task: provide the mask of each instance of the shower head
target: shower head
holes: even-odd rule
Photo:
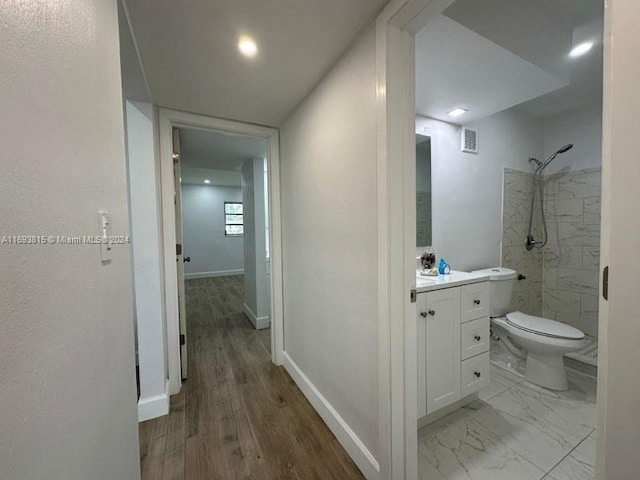
[[[557,154],[565,153],[573,148],[573,144],[567,144],[560,148],[556,153]]]
[[[539,170],[543,170],[550,163],[555,159],[557,155],[564,153],[572,149],[573,148],[573,144],[566,144],[559,149],[548,158],[540,168],[539,166]]]

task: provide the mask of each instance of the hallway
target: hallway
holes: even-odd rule
[[[256,331],[242,312],[244,293],[242,276],[187,280],[186,285],[188,332],[189,376],[179,394],[172,397],[169,415],[140,424],[140,455],[143,480],[284,479],[330,479],[343,480],[363,478],[356,466],[282,367],[275,367],[270,360],[270,329]]]

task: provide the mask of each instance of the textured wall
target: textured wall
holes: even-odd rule
[[[136,480],[139,473],[130,245],[114,246],[112,262],[102,264],[98,245],[0,246],[0,478],[10,480],[62,479],[67,480]],[[129,225],[116,0],[0,1],[2,55],[0,59],[0,129],[3,133],[0,154],[0,235],[96,235],[98,231],[97,213],[100,208],[112,213],[113,234],[128,235]]]

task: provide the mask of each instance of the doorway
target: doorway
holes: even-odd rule
[[[187,351],[191,348],[190,336],[196,324],[192,319],[205,315],[201,305],[206,304],[224,317],[236,316],[246,319],[245,328],[266,329],[270,328],[271,285],[269,245],[268,180],[267,144],[264,138],[230,135],[212,131],[173,127],[173,146],[178,288],[180,327],[181,378],[186,380],[188,373]]]
[[[464,151],[464,137],[461,126],[468,126],[473,130],[472,121],[458,122],[452,119],[457,114],[470,116],[482,113],[479,109],[465,108],[464,102],[468,99],[458,99],[457,103],[445,109],[438,101],[452,99],[446,97],[446,90],[433,96],[424,103],[441,108],[438,113],[422,114],[431,117],[440,115],[445,117],[416,123],[416,97],[419,87],[434,85],[434,77],[453,71],[450,65],[441,65],[435,72],[433,68],[434,62],[426,60],[428,76],[422,81],[415,76],[419,67],[415,55],[420,38],[416,36],[423,27],[432,27],[434,31],[440,27],[444,29],[457,27],[451,26],[452,16],[458,24],[473,24],[469,30],[476,33],[492,23],[489,22],[481,27],[476,23],[482,23],[481,15],[469,14],[464,9],[464,5],[482,9],[478,2],[443,0],[415,0],[396,7],[389,6],[381,16],[379,37],[385,48],[378,50],[378,76],[385,94],[380,109],[384,111],[387,133],[384,137],[379,162],[387,160],[394,165],[386,170],[386,182],[392,189],[388,204],[389,218],[394,217],[393,213],[403,217],[404,223],[395,223],[403,231],[396,236],[391,228],[391,241],[404,248],[406,253],[403,259],[393,257],[389,268],[390,288],[390,297],[397,300],[397,315],[402,310],[405,321],[403,328],[391,333],[391,343],[403,344],[403,352],[391,353],[391,371],[398,374],[397,378],[415,378],[416,372],[416,345],[414,341],[416,311],[407,292],[416,287],[416,261],[414,252],[416,235],[416,163],[415,150],[416,134],[431,136],[433,155],[433,192],[433,243],[438,257],[457,258],[456,266],[460,270],[479,269],[482,265],[473,263],[482,249],[491,252],[492,265],[499,266],[504,259],[500,243],[502,234],[503,214],[502,194],[505,180],[502,174],[510,161],[520,160],[521,155],[513,150],[503,153],[507,161],[491,174],[494,180],[488,179],[491,169],[490,161],[482,161],[479,156]],[[404,458],[404,478],[416,478],[418,461],[424,464],[429,451],[416,458],[415,442],[416,424],[415,410],[416,392],[410,387],[406,387],[395,403],[404,405],[404,412],[397,418],[391,415],[393,425],[404,425],[402,441],[399,433],[392,437],[392,458]],[[472,188],[478,188],[496,209],[491,224],[483,221],[471,236],[460,236],[464,241],[456,242],[451,239],[463,226],[473,226],[478,212],[486,213],[487,209],[479,208],[478,204],[464,206],[460,200]],[[484,82],[476,75],[459,75],[450,83],[445,87],[489,85],[496,86],[496,82]],[[498,159],[495,149],[496,143],[488,139],[488,135],[480,132],[480,140],[475,145],[475,149]],[[440,49],[440,56],[453,49],[456,43],[463,37],[455,34],[452,41],[426,41],[426,45],[437,48],[447,44],[447,50]],[[568,141],[554,147],[538,143],[541,161],[551,157],[556,150],[562,150]],[[523,102],[544,94],[544,88],[554,89],[554,85],[542,85],[547,82],[554,80],[541,74],[537,85],[542,89],[538,94],[524,95]],[[448,168],[460,159],[460,176],[446,177],[442,175],[444,168]],[[588,392],[589,426],[594,426],[594,389]],[[587,32],[586,28],[575,30],[573,37],[569,28],[568,46],[576,46],[571,42],[580,42],[580,37]],[[460,221],[452,213],[456,208],[471,217],[469,221]],[[523,137],[518,137],[513,131],[502,138],[508,142],[522,141]],[[584,441],[585,445],[593,440],[594,435],[592,427],[578,442]],[[393,443],[404,441],[405,450],[394,455]],[[570,50],[558,49],[556,55],[566,61]],[[503,110],[512,104],[499,109],[495,109],[475,118],[477,120]],[[569,15],[561,18],[580,22],[580,15]],[[488,63],[486,55],[476,55],[475,60]],[[588,284],[597,296],[598,285],[592,281]],[[524,2],[502,2],[514,8]],[[530,109],[542,108],[542,101],[535,105],[529,104]],[[594,45],[593,54],[602,46],[602,35],[599,44]],[[505,78],[504,69],[494,68],[495,73],[500,74]],[[546,281],[532,274],[530,278],[539,282]],[[461,65],[469,64],[460,57],[450,61],[458,60]],[[474,51],[481,43],[475,42],[469,52]],[[591,303],[597,309],[597,300],[590,296]],[[543,474],[555,466],[546,464]],[[539,14],[536,18],[543,16],[539,6],[534,6]],[[580,262],[585,262],[584,247]],[[448,229],[437,228],[445,222]],[[566,7],[570,2],[556,2]],[[515,25],[505,20],[501,25]],[[409,187],[414,195],[406,196]],[[584,199],[578,199],[583,201],[582,218],[584,219]],[[569,133],[579,135],[566,129],[564,137]],[[437,472],[432,472],[435,479],[440,477]],[[445,19],[437,19],[446,11]],[[554,220],[562,220],[556,212]],[[524,39],[524,32],[520,32],[520,40]],[[441,458],[430,457],[437,463]],[[581,299],[586,297],[587,292],[582,292]],[[546,105],[559,106],[551,101]],[[549,134],[549,140],[558,140]],[[601,128],[595,127],[599,136]],[[497,28],[490,34],[497,35]],[[562,88],[561,81],[555,88]],[[530,205],[530,196],[527,202],[520,202]],[[494,37],[493,43],[500,43]],[[529,58],[529,64],[536,64]],[[585,175],[592,172],[578,172]],[[528,223],[528,217],[521,223]],[[386,110],[386,105],[394,105]],[[598,237],[597,233],[588,237]],[[587,16],[583,14],[582,19],[586,20]],[[398,479],[403,476],[398,472]],[[542,35],[548,40],[548,35]],[[573,201],[577,206],[579,201]],[[594,151],[599,152],[597,146]],[[571,320],[580,320],[575,317]]]
[[[198,231],[198,222],[190,222],[194,232],[188,231],[182,247],[176,247],[183,219],[177,217],[174,205],[183,200],[180,196],[184,188],[177,188],[174,173],[175,161],[186,155],[193,157],[184,163],[185,171],[180,172],[184,185],[200,182],[197,186],[204,188],[214,184],[234,182],[237,189],[239,176],[255,179],[254,185],[262,185],[262,189],[251,199],[258,200],[250,210],[252,223],[249,228],[255,228],[256,211],[260,213],[263,242],[252,248],[264,252],[264,261],[259,269],[265,278],[253,297],[247,295],[242,308],[258,329],[270,324],[270,358],[275,365],[282,365],[283,337],[280,220],[280,198],[278,132],[274,129],[160,108],[159,115],[163,217],[163,227],[167,329],[169,385],[170,393],[175,394],[180,391],[184,369],[181,358],[188,354],[183,347],[188,345],[187,316],[186,306],[181,320],[181,283],[185,279],[179,275],[179,264],[184,265],[187,277],[215,278],[240,272],[233,264],[222,265],[215,260],[234,260],[230,250],[224,255],[209,255],[206,248],[207,240],[201,242],[199,237],[207,232]],[[242,241],[242,252],[246,252],[245,248],[247,221],[244,202],[238,201],[238,189],[235,197],[223,200],[218,213],[218,232],[232,249],[238,250],[238,243]],[[208,160],[215,167],[216,163],[205,155],[205,160],[198,159],[198,149],[207,143],[206,138],[216,143],[240,144],[263,143],[263,154],[244,159],[241,167],[236,159],[234,168],[229,166],[229,162],[218,165],[218,174],[206,168]],[[174,131],[178,131],[178,144],[182,151],[174,152]],[[194,254],[186,250],[190,235]],[[257,271],[253,253],[253,271]],[[245,196],[256,189],[247,189]],[[224,252],[218,244],[217,253]],[[217,214],[211,211],[210,219]],[[238,235],[241,225],[243,235]],[[263,205],[257,211],[255,205]],[[207,224],[212,228],[213,222]],[[264,221],[268,213],[268,221]]]

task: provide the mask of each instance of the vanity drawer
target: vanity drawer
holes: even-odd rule
[[[489,351],[489,347],[490,333],[489,335],[490,326],[489,317],[482,318],[467,322],[461,325],[461,359],[464,360],[485,352]]]
[[[463,361],[461,369],[462,389],[462,397],[466,396],[479,390],[489,384],[489,351]]]
[[[489,282],[483,282],[474,284],[461,286],[462,310],[462,323],[484,317],[489,316]]]

